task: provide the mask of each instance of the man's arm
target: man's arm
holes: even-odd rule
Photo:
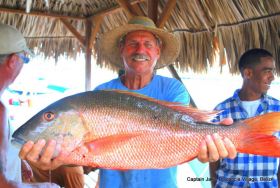
[[[6,161],[7,163],[6,158],[7,146],[9,141],[8,138],[9,131],[8,127],[6,114],[6,110],[4,106],[0,100],[0,173],[4,173],[5,167]]]
[[[218,160],[217,162],[215,162],[209,163],[209,167],[211,182],[211,186],[214,188],[216,184],[217,180],[216,171],[218,170],[220,163]]]

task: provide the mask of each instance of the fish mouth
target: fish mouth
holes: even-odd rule
[[[22,145],[26,143],[26,140],[25,140],[21,138],[12,138],[11,143],[17,147],[21,147]]]

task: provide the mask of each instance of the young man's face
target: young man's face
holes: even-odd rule
[[[251,74],[249,82],[251,89],[257,93],[262,94],[266,93],[270,87],[271,82],[274,80],[275,63],[273,58],[271,57],[265,57],[261,58],[261,63],[259,64],[255,67],[251,69]]]
[[[158,59],[159,59],[160,55],[160,49],[159,45],[158,45],[155,37],[151,32],[145,31],[135,31],[127,34],[125,41],[123,46],[120,47],[120,50],[122,58],[123,59],[126,72],[132,72],[136,74],[152,73]]]

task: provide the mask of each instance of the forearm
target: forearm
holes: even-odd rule
[[[211,182],[211,186],[214,187],[215,187],[217,181],[217,177],[216,172],[218,170],[220,163],[218,160],[217,162],[209,163],[209,167]]]

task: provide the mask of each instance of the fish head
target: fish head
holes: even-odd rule
[[[65,151],[71,151],[77,147],[82,141],[84,136],[88,131],[82,116],[79,105],[78,107],[73,101],[67,99],[62,99],[50,105],[44,109],[39,112],[30,119],[15,131],[12,137],[12,142],[13,144],[21,146],[25,143],[30,140],[35,142],[40,139],[51,140],[49,139],[55,140],[57,144]]]

